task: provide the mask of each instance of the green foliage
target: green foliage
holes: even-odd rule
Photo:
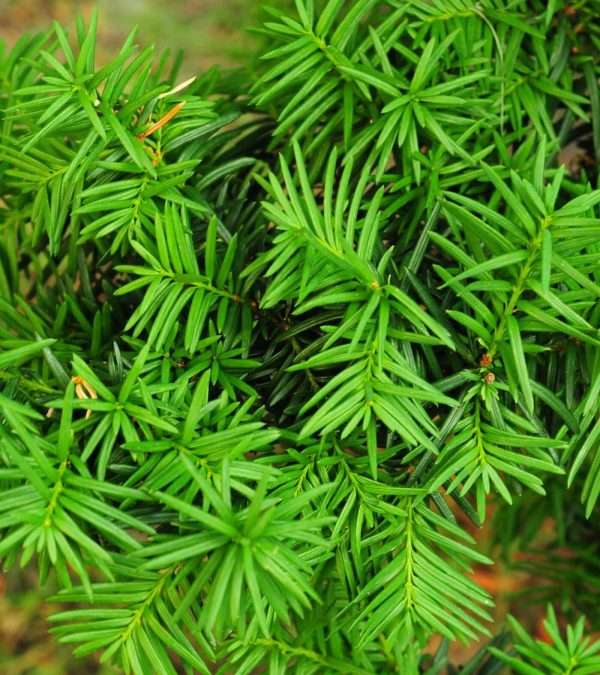
[[[520,624],[513,617],[509,617],[509,622],[515,637],[515,649],[518,656],[514,657],[506,654],[493,647],[489,650],[502,661],[510,666],[512,672],[528,675],[558,674],[571,673],[575,675],[583,675],[596,673],[600,667],[600,642],[592,640],[584,635],[584,620],[582,616],[575,626],[567,625],[566,640],[562,637],[554,611],[549,607],[544,626],[551,643],[534,640]]]
[[[295,0],[295,12],[272,11],[262,30],[273,47],[255,74],[211,71],[183,83],[168,56],[137,49],[132,33],[114,60],[98,67],[94,61],[96,21],[23,39],[0,59],[0,556],[6,566],[35,562],[42,582],[52,573],[61,589],[55,598],[69,607],[52,616],[53,633],[80,655],[99,653],[126,673],[455,673],[446,655],[451,641],[470,642],[490,633],[492,599],[471,577],[473,566],[490,564],[465,527],[466,518],[481,526],[494,503],[494,525],[506,552],[527,541],[522,523],[553,515],[562,528],[575,507],[586,534],[562,539],[578,553],[587,544],[600,491],[600,277],[598,161],[600,130],[598,2],[591,0],[571,10],[560,3],[361,0]],[[553,614],[546,625],[554,647],[539,646],[515,624],[517,657],[500,634],[459,672],[493,675],[507,662],[516,672],[596,672],[599,664],[580,620],[562,642]],[[569,580],[571,611],[581,609],[594,572],[594,553],[587,550],[586,572]],[[575,144],[588,162],[568,172],[563,165],[565,147]],[[434,657],[422,652],[434,635],[445,638]]]

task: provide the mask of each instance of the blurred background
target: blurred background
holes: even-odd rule
[[[256,38],[246,29],[250,26],[256,26],[261,10],[262,0],[97,0],[93,2],[86,0],[0,0],[0,38],[10,45],[25,31],[35,31],[46,27],[55,19],[66,25],[71,24],[77,11],[87,17],[93,6],[98,7],[100,12],[99,58],[117,49],[132,27],[138,25],[140,42],[147,44],[153,43],[162,48],[185,49],[187,70],[198,70],[214,64],[234,65],[242,61],[244,56],[256,43]],[[270,6],[282,5],[286,0],[267,0]]]

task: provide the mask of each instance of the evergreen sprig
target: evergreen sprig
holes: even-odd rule
[[[600,150],[599,3],[414,0],[296,0],[293,12],[275,11],[261,29],[272,48],[248,71],[207,73],[181,82],[179,57],[136,48],[133,32],[113,61],[95,65],[96,15],[70,35],[58,24],[42,35],[23,37],[0,61],[0,556],[6,565],[36,563],[42,584],[52,573],[65,608],[52,616],[53,633],[80,655],[98,652],[128,673],[385,673],[454,673],[447,645],[489,636],[492,600],[471,576],[472,567],[493,562],[477,549],[464,520],[482,525],[494,503],[494,530],[505,554],[534,545],[533,527],[553,515],[560,544],[582,554],[582,573],[546,551],[539,568],[550,588],[562,574],[571,592],[561,596],[563,611],[589,610],[589,592],[597,578],[592,517],[600,494],[600,278],[598,160]],[[581,619],[563,641],[553,612],[545,626],[554,646],[534,642],[514,621],[516,657],[501,633],[459,672],[492,675],[506,662],[515,672],[593,673],[600,665]],[[422,651],[436,634],[444,639],[434,657]],[[566,170],[564,153],[573,148],[581,163]]]

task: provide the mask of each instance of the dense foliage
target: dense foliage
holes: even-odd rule
[[[262,29],[272,47],[250,72],[209,72],[191,81],[177,77],[180,59],[136,49],[132,33],[113,62],[95,65],[95,17],[69,36],[62,27],[21,41],[0,59],[0,556],[7,566],[35,561],[42,582],[55,574],[66,610],[52,616],[56,638],[137,674],[208,673],[454,673],[447,644],[489,636],[492,599],[470,576],[471,567],[493,562],[474,546],[465,521],[481,525],[491,512],[501,555],[534,550],[542,585],[531,591],[557,601],[569,617],[584,609],[598,627],[598,528],[593,524],[600,492],[600,264],[597,160],[600,149],[600,3],[446,0],[296,0],[294,13],[274,12]],[[563,637],[552,610],[545,626],[553,646],[535,642],[518,623],[483,649],[461,673],[499,673],[503,663],[521,673],[600,673],[599,645],[587,639],[582,618]],[[551,516],[554,536],[541,551],[534,532]],[[421,653],[433,635],[445,638],[435,657]]]

